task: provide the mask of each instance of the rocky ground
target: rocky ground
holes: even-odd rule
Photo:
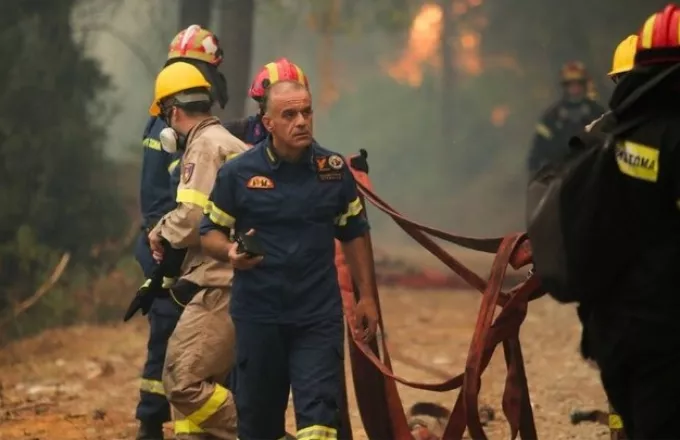
[[[99,440],[132,439],[136,426],[133,414],[137,396],[138,376],[143,360],[147,330],[144,319],[136,318],[132,324],[96,327],[88,326],[51,330],[32,338],[13,343],[0,351],[0,440]],[[607,438],[607,428],[591,424],[571,426],[568,413],[575,408],[606,408],[606,402],[598,381],[597,372],[580,360],[577,352],[579,325],[572,308],[558,305],[549,299],[541,299],[531,304],[521,336],[539,438],[551,440]],[[384,290],[381,295],[390,339],[398,351],[454,374],[462,371],[481,295],[466,291],[422,291]],[[500,407],[505,372],[502,351],[498,351],[485,377],[481,400],[496,409],[496,419],[489,424],[487,431],[491,439],[508,438],[508,431]],[[400,392],[406,406],[418,401],[433,401],[452,406],[455,392],[438,394],[402,388]],[[394,367],[401,376],[418,380],[437,380],[432,375],[397,360]],[[352,392],[350,404],[356,440],[365,439]],[[290,431],[295,430],[292,412],[288,418]],[[169,428],[166,438],[172,438]]]

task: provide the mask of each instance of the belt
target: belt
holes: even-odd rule
[[[203,287],[196,284],[192,282],[185,280],[178,280],[168,291],[170,296],[174,302],[183,308],[186,307],[193,298]]]

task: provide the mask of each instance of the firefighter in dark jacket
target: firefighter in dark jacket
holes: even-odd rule
[[[563,95],[559,101],[545,111],[536,126],[534,138],[527,162],[529,174],[532,175],[544,165],[561,161],[568,153],[568,141],[575,134],[581,132],[586,125],[603,114],[605,110],[602,106],[588,97],[589,76],[583,64],[579,62],[569,62],[562,67],[560,75]]]
[[[149,247],[148,233],[156,224],[160,218],[176,206],[176,183],[171,180],[171,174],[178,169],[182,150],[182,142],[159,117],[151,117],[145,129],[143,142],[144,148],[140,193],[143,230],[136,244],[135,255],[147,279],[151,277],[156,266]],[[140,399],[136,411],[136,418],[141,422],[136,440],[163,440],[162,424],[170,419],[170,409],[164,393],[161,378],[168,340],[174,329],[182,310],[169,298],[154,299],[148,314],[150,329],[147,347],[147,357],[142,374],[140,389]],[[222,52],[217,39],[213,33],[195,24],[178,33],[171,42],[166,66],[178,61],[188,62],[198,68],[211,85],[215,100],[223,108],[227,99],[226,81],[217,69],[222,59]]]
[[[680,124],[680,108],[677,103],[680,99],[680,8],[670,5],[645,21],[639,36],[634,69],[618,82],[609,105],[619,125],[638,120],[638,125],[625,134],[616,146],[616,159],[619,172],[623,179],[621,189],[625,201],[626,218],[621,218],[631,232],[620,250],[631,257],[621,262],[621,276],[615,280],[609,296],[612,300],[600,302],[593,309],[588,320],[590,349],[600,369],[602,381],[609,401],[622,418],[628,438],[649,440],[680,438],[677,422],[680,418],[678,367],[680,363],[680,321],[676,315],[680,309],[677,272],[680,265]],[[629,105],[621,106],[634,93],[638,98]]]

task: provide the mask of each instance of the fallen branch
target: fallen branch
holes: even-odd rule
[[[10,314],[0,319],[0,331],[7,325],[31,307],[51,289],[61,277],[70,259],[70,253],[67,252],[62,255],[61,259],[52,272],[50,276],[36,291],[32,296],[15,306]]]

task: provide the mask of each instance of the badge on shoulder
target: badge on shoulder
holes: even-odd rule
[[[236,233],[237,252],[246,254],[248,258],[254,258],[260,256],[264,256],[265,252],[263,247],[256,235],[247,235],[244,233]]]

